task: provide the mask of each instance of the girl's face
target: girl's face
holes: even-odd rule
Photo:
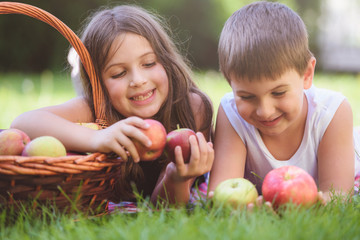
[[[232,79],[231,84],[235,98],[237,109],[242,118],[250,124],[257,128],[263,136],[277,136],[290,129],[296,129],[303,124],[306,118],[306,109],[307,104],[303,90],[310,87],[312,80],[309,82],[307,77],[300,77],[296,71],[291,70],[282,75],[279,79],[273,80],[264,79],[252,81],[249,81],[241,79]]]
[[[117,111],[125,117],[136,116],[143,118],[149,118],[155,115],[159,110],[165,101],[168,95],[169,83],[167,75],[163,65],[159,63],[157,57],[149,43],[145,38],[139,35],[130,33],[120,34],[113,42],[110,50],[109,57],[102,72],[102,78],[108,91],[112,104]]]

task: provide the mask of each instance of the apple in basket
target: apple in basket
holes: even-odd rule
[[[92,129],[96,130],[100,130],[101,128],[102,127],[98,124],[93,122],[85,122],[83,123],[81,122],[76,124]]]
[[[29,136],[24,132],[18,129],[13,128],[9,128],[9,129],[2,130],[0,133],[0,155],[21,155],[23,150],[25,146],[30,140]]]
[[[185,163],[188,163],[190,160],[191,148],[189,140],[190,135],[195,135],[194,131],[188,128],[179,128],[178,126],[178,129],[174,130],[167,134],[166,141],[165,151],[169,160],[175,162],[175,148],[176,146],[180,146],[182,151],[182,155]]]
[[[212,199],[215,206],[219,207],[220,206],[235,208],[240,208],[245,206],[250,203],[254,203],[258,197],[258,193],[256,189],[254,184],[252,184],[249,180],[242,178],[231,178],[233,179],[228,179],[220,183],[215,189],[214,194]]]
[[[22,153],[23,156],[40,156],[57,157],[66,156],[67,154],[66,150],[64,146],[57,138],[50,136],[42,136],[34,139],[29,142],[25,147]]]
[[[316,203],[318,199],[318,193],[317,186],[314,180],[311,175],[304,170],[298,167],[294,166],[286,166],[278,168],[272,170],[265,176],[262,187],[262,193],[265,200],[271,202],[275,208],[290,202],[297,205],[306,206],[310,206]]]
[[[139,154],[140,158],[140,160],[145,161],[151,161],[156,159],[162,155],[166,142],[166,131],[163,125],[159,121],[151,119],[146,119],[143,121],[145,121],[151,126],[147,129],[141,129],[142,132],[151,140],[152,144],[150,147],[147,147],[138,141],[134,140],[134,144]]]

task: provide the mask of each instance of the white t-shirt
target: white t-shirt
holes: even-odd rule
[[[317,155],[318,147],[323,135],[339,106],[345,98],[342,94],[329,90],[316,88],[314,85],[311,88],[304,91],[308,101],[308,111],[304,133],[302,141],[298,149],[290,159],[280,161],[274,158],[265,145],[258,130],[252,125],[246,122],[239,114],[237,110],[233,94],[232,92],[226,94],[221,100],[221,104],[229,121],[246,146],[247,152],[245,171],[244,177],[248,179],[255,184],[260,194],[261,190],[262,181],[268,172],[273,169],[288,165],[294,165],[300,167],[308,172],[315,180],[318,184]],[[355,165],[356,172],[360,171],[358,158]],[[355,144],[359,145],[360,141],[357,138]]]

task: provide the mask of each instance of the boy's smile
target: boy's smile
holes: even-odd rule
[[[233,90],[238,112],[243,119],[258,129],[262,135],[274,136],[278,136],[287,131],[298,129],[298,127],[302,126],[306,118],[306,109],[307,104],[303,90],[305,87],[305,80],[295,71],[291,70],[286,72],[279,78],[275,80],[267,79],[254,80],[250,81],[242,79],[231,79],[231,86]]]

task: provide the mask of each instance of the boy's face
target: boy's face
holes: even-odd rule
[[[258,129],[262,135],[273,136],[277,136],[288,130],[295,129],[303,124],[306,118],[307,105],[303,90],[311,86],[312,78],[310,82],[306,75],[301,77],[295,70],[289,70],[276,80],[263,79],[250,81],[242,79],[231,79],[231,87],[232,87],[238,112],[244,120]]]

